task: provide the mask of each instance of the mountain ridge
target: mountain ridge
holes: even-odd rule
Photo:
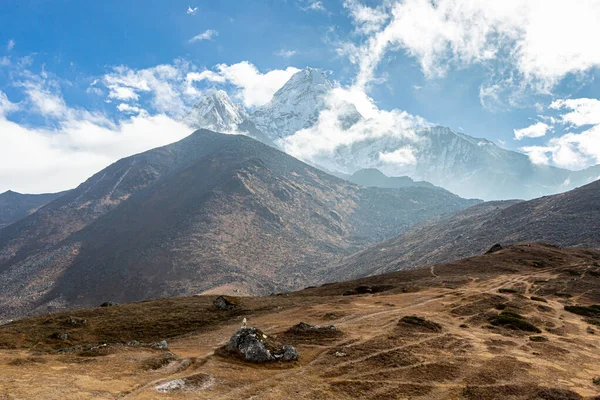
[[[0,314],[38,313],[66,307],[88,306],[107,301],[133,301],[147,298],[197,293],[227,285],[251,293],[268,293],[275,290],[300,287],[316,280],[329,261],[405,230],[413,224],[433,216],[467,207],[480,201],[462,199],[442,189],[413,187],[400,189],[362,188],[318,170],[275,149],[243,135],[229,135],[205,131],[198,131],[179,142],[120,160],[42,210],[0,231],[0,276],[8,288],[2,293]]]

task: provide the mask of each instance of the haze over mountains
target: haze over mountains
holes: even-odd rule
[[[423,180],[445,188],[463,197],[488,200],[520,198],[527,199],[566,191],[600,178],[600,165],[581,171],[575,171],[533,164],[526,155],[501,148],[491,141],[456,132],[446,127],[430,127],[421,129],[414,135],[407,135],[399,126],[397,134],[364,139],[351,145],[340,145],[331,152],[313,153],[308,161],[329,171],[350,175],[361,169],[377,168],[389,176],[399,176],[406,175],[416,180]],[[313,127],[321,113],[333,106],[327,100],[334,87],[325,74],[317,69],[307,68],[295,74],[281,89],[276,92],[270,102],[252,111],[247,111],[240,105],[234,104],[224,91],[209,90],[185,119],[190,126],[228,132],[245,132],[261,141],[269,140],[285,149],[285,139],[291,137],[300,130]],[[338,101],[335,105],[339,125],[346,130],[365,119],[352,104]],[[394,158],[385,155],[403,154],[402,160],[394,162]],[[323,130],[322,134],[325,138],[331,133]]]
[[[407,230],[411,225],[437,215],[453,212],[477,204],[479,200],[465,200],[443,189],[432,187],[409,187],[401,189],[362,188],[327,174],[246,136],[220,134],[204,130],[196,132],[180,142],[123,159],[96,174],[81,185],[33,214],[0,230],[0,278],[5,283],[0,298],[1,316],[20,315],[31,311],[43,312],[63,307],[93,306],[106,301],[132,301],[155,297],[192,294],[212,289],[245,293],[261,293],[301,287],[319,279],[332,261]]]

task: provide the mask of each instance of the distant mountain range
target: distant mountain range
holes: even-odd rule
[[[443,187],[463,197],[489,200],[518,198],[527,199],[566,191],[593,181],[600,178],[600,165],[581,171],[575,171],[533,164],[526,155],[504,149],[489,141],[459,133],[445,127],[430,127],[417,132],[418,140],[408,139],[402,135],[386,136],[365,140],[337,148],[333,155],[316,157],[310,161],[325,170],[348,175],[365,168],[376,168],[390,176],[407,176]],[[209,90],[188,115],[185,120],[191,127],[211,129],[222,132],[245,132],[256,139],[275,146],[281,144],[281,140],[300,130],[314,125],[320,113],[328,107],[325,98],[334,89],[326,74],[316,69],[307,68],[292,76],[290,80],[276,92],[270,102],[250,112],[239,105],[232,102],[224,91]],[[349,103],[338,106],[341,125],[346,129],[365,118]],[[393,153],[399,149],[410,149],[416,161],[408,164],[394,164],[381,159],[381,154]]]
[[[64,194],[65,192],[49,194],[23,194],[12,191],[8,191],[0,194],[0,229],[31,214],[36,211],[41,207]]]
[[[393,177],[389,177],[376,169],[373,168],[369,169],[362,169],[357,171],[353,174],[345,178],[351,182],[361,186],[368,187],[393,188],[418,187],[437,188],[433,184],[423,181],[413,181],[409,176]]]
[[[201,130],[179,142],[120,160],[31,215],[0,230],[0,279],[3,283],[0,293],[0,318],[59,309],[97,305],[105,301],[127,302],[157,297],[193,294],[213,289],[223,292],[261,293],[298,288],[319,280],[329,264],[381,240],[397,235],[416,223],[441,214],[454,212],[478,204],[479,200],[465,200],[443,189],[432,187],[407,187],[399,189],[364,188],[329,175],[269,146],[243,135],[227,135]]]
[[[345,259],[340,263],[331,266],[330,280],[350,279],[451,261],[484,253],[494,244],[508,245],[525,241],[534,241],[564,246],[600,249],[600,180],[579,188],[562,194],[544,197],[529,201],[504,201],[483,203],[449,216],[434,219],[418,225],[395,238],[387,240]]]

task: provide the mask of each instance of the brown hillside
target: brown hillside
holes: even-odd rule
[[[0,292],[0,319],[59,310],[94,306],[106,301],[127,302],[159,297],[189,295],[215,289],[246,294],[266,294],[276,290],[299,288],[322,279],[327,264],[376,242],[393,236],[430,217],[463,209],[479,201],[462,199],[442,189],[417,187],[398,189],[362,188],[327,174],[257,141],[241,135],[225,135],[202,130],[177,143],[123,159],[95,175],[79,187],[28,217],[0,230],[0,277],[5,289]]]
[[[496,243],[506,245],[526,241],[544,242],[561,246],[571,246],[600,249],[600,180],[579,188],[565,193],[522,202],[514,201],[489,202],[416,226],[395,238],[379,243],[370,248],[349,257],[332,267],[328,280],[350,279],[437,263],[442,263],[480,254]]]
[[[142,399],[174,398],[236,399],[242,398],[353,399],[591,399],[599,393],[594,380],[600,373],[598,313],[592,305],[600,303],[600,253],[583,249],[563,249],[537,244],[519,244],[494,253],[452,263],[308,289],[287,295],[243,298],[237,308],[219,311],[212,304],[215,296],[164,299],[36,317],[0,326],[0,396],[23,398],[70,399],[90,397]],[[296,346],[300,359],[293,363],[247,364],[220,350],[239,326],[243,317],[270,337]],[[301,322],[324,326],[335,325],[338,333],[326,335],[290,329]],[[152,349],[150,344],[167,339],[168,349]]]

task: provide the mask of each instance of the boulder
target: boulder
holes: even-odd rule
[[[499,244],[495,244],[484,254],[491,254],[499,251],[503,249],[503,247]]]
[[[294,346],[284,345],[270,338],[257,328],[249,327],[239,329],[231,338],[227,346],[228,352],[245,361],[256,363],[262,363],[278,361],[294,361],[298,360],[298,354]]]
[[[161,341],[152,345],[151,347],[155,349],[168,349],[168,343],[164,340],[162,341]]]
[[[216,298],[214,302],[214,305],[217,309],[222,310],[229,310],[235,308],[239,306],[241,302],[239,298],[231,296],[224,296],[224,295]]]
[[[82,318],[70,316],[64,320],[63,321],[63,325],[64,325],[72,327],[82,327],[87,325],[87,320]]]
[[[63,340],[63,341],[68,339],[68,334],[66,333],[62,333],[62,332],[60,333],[55,333],[50,336],[50,337],[54,339]]]

